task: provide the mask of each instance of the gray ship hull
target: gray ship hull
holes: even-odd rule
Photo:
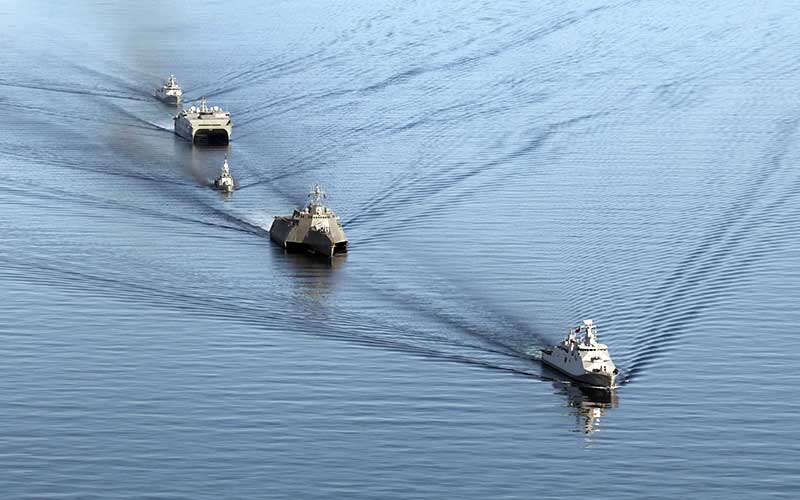
[[[304,228],[302,224],[295,224],[290,217],[276,217],[270,229],[270,238],[279,245],[288,251],[310,253],[330,258],[336,254],[347,253],[347,242],[342,231],[324,231],[309,227]]]
[[[565,375],[581,384],[591,387],[610,389],[616,387],[616,375],[607,373],[586,373],[586,372],[578,374],[569,372],[560,366],[550,362],[543,356],[541,361],[546,365]]]
[[[222,145],[226,145],[230,142],[231,128],[230,120],[220,123],[207,123],[201,120],[188,120],[180,117],[175,120],[174,130],[177,135],[195,144]]]
[[[157,94],[156,95],[157,99],[166,104],[172,106],[180,106],[181,100],[180,96]]]
[[[234,186],[231,184],[221,184],[214,182],[216,183],[212,183],[212,188],[215,190],[225,193],[232,193],[234,190]]]

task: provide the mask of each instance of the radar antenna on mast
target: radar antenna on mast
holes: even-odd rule
[[[310,192],[308,196],[311,200],[311,204],[317,205],[321,205],[323,201],[328,197],[326,193],[319,184],[315,184],[312,191]]]

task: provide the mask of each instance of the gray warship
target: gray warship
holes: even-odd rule
[[[235,181],[230,172],[229,166],[226,158],[224,161],[220,174],[211,184],[213,188],[224,193],[230,193],[234,191],[235,185]]]
[[[229,113],[217,106],[211,107],[207,106],[205,98],[201,98],[200,105],[191,107],[183,110],[174,119],[174,130],[177,135],[193,143],[222,144],[229,144],[232,128],[232,123]]]
[[[598,342],[596,335],[596,327],[592,320],[584,320],[582,324],[574,329],[570,329],[565,339],[554,347],[542,350],[542,362],[579,382],[588,386],[609,389],[616,387],[616,381],[619,371],[611,359],[606,345]]]
[[[291,216],[275,216],[270,231],[270,238],[288,251],[296,251],[307,252],[330,258],[337,254],[346,253],[348,242],[341,224],[339,217],[324,204],[325,194],[317,184],[309,196],[310,200],[308,205],[302,209],[295,209]]]
[[[175,106],[179,106],[182,99],[182,90],[177,81],[174,75],[170,75],[160,88],[155,89],[155,97],[167,104]]]

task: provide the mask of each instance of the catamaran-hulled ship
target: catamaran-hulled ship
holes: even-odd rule
[[[229,144],[232,128],[232,122],[229,113],[218,106],[207,106],[205,98],[202,98],[198,107],[193,106],[184,110],[174,118],[174,130],[177,135],[193,143],[218,144]]]

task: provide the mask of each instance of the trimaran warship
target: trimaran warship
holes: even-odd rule
[[[295,209],[291,216],[275,216],[270,231],[270,238],[288,251],[304,251],[327,257],[332,257],[336,254],[347,252],[348,241],[346,237],[339,218],[331,209],[324,205],[325,194],[318,184],[309,195],[310,201],[304,209]]]

